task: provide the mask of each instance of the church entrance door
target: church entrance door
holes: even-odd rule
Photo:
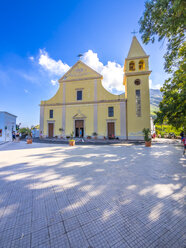
[[[108,138],[114,138],[115,136],[115,123],[113,122],[108,122],[107,125]]]
[[[75,137],[84,137],[84,120],[75,120]]]
[[[48,137],[50,137],[50,138],[54,136],[54,123],[48,123]]]

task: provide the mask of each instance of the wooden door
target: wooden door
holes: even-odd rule
[[[115,123],[113,122],[108,122],[107,125],[108,134],[108,138],[114,138],[115,136]]]
[[[54,133],[54,124],[52,123],[48,123],[48,137],[53,137]]]
[[[84,135],[84,121],[82,120],[75,120],[75,136],[78,137],[83,137]]]

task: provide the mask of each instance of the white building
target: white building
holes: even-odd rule
[[[3,141],[12,141],[12,132],[15,131],[16,131],[16,118],[18,117],[7,112],[1,111],[0,112],[0,142]]]
[[[155,133],[155,129],[154,120],[153,121],[152,117],[150,117],[151,130],[151,134]]]
[[[40,134],[39,129],[34,128],[32,131],[32,137],[35,138],[39,137],[39,132]]]

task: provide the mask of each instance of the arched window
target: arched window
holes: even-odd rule
[[[145,64],[143,60],[140,60],[139,63],[139,70],[145,70]]]
[[[132,60],[129,64],[129,71],[135,71],[135,64]]]
[[[138,84],[139,86],[141,82],[140,79],[136,79],[134,82],[134,84],[138,86]]]

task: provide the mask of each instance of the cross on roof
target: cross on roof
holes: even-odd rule
[[[134,30],[135,31],[131,32],[131,34],[135,34],[134,35],[138,33],[138,32]]]
[[[81,58],[83,55],[84,54],[78,54],[77,57]]]

